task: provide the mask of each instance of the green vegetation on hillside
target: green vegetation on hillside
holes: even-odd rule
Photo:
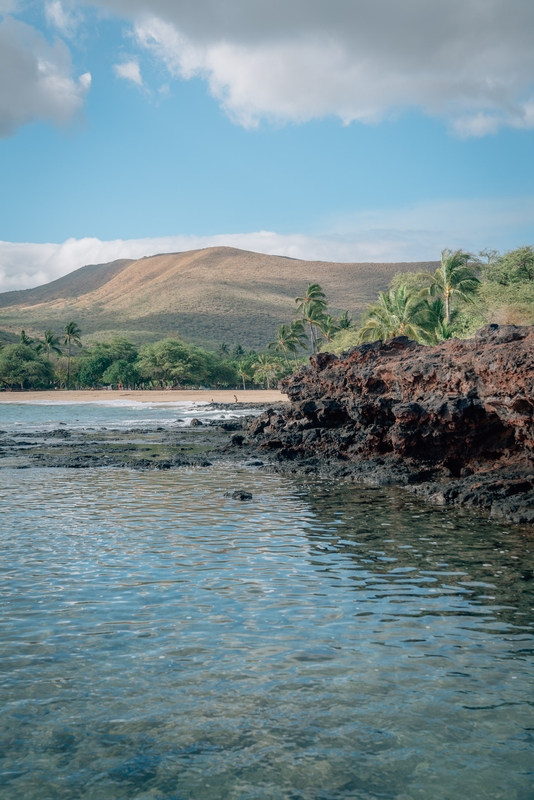
[[[394,276],[387,291],[379,293],[378,300],[368,305],[358,328],[339,331],[325,348],[340,352],[367,341],[384,340],[396,336],[405,335],[423,344],[436,344],[452,337],[467,338],[484,325],[491,322],[521,324],[534,324],[534,247],[525,246],[502,254],[492,251],[482,251],[477,257],[462,251],[443,250],[440,265],[435,272],[401,272]]]
[[[14,342],[23,327],[31,338],[42,337],[42,331],[62,328],[65,321],[75,320],[81,329],[83,345],[123,336],[139,346],[169,338],[187,341],[216,352],[223,341],[262,352],[273,337],[273,331],[291,317],[294,299],[308,283],[319,283],[328,297],[334,316],[347,307],[356,315],[374,298],[379,290],[384,290],[395,273],[404,269],[435,269],[435,263],[406,264],[313,262],[249,252],[226,247],[218,247],[181,253],[159,255],[133,261],[125,260],[103,265],[83,267],[45,286],[19,291],[0,293],[0,338]]]

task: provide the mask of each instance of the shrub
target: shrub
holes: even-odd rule
[[[47,387],[53,382],[54,372],[51,364],[43,360],[29,345],[21,344],[14,344],[5,346],[0,353],[0,380],[3,384],[11,387],[18,386],[22,389],[31,388]]]

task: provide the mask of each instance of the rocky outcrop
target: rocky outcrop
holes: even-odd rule
[[[279,461],[297,461],[311,466],[329,464],[331,468],[359,474],[368,482],[395,482],[410,486],[418,493],[441,503],[457,502],[474,505],[521,522],[534,522],[534,327],[488,325],[471,340],[450,340],[434,347],[422,346],[404,337],[363,345],[340,356],[324,353],[311,357],[309,365],[282,383],[291,403],[287,408],[269,410],[250,424],[248,436],[262,448],[275,453]]]

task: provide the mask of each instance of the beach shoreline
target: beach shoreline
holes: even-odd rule
[[[248,405],[256,403],[260,405],[288,402],[287,396],[278,390],[252,390],[180,389],[178,390],[75,390],[13,391],[0,392],[0,403],[92,403],[116,401],[131,401],[150,404],[157,403],[193,403],[198,402],[237,405],[244,403]]]

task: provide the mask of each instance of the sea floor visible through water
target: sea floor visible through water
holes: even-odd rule
[[[379,800],[533,799],[533,685],[534,562],[531,533],[456,509],[425,506],[401,490],[363,487],[318,477],[267,473],[262,467],[221,461],[207,467],[170,470],[7,468],[1,470],[0,795],[4,800],[257,800]],[[231,498],[236,487],[253,495],[248,503]],[[71,407],[65,425],[74,425],[83,411]],[[103,425],[95,409],[90,426]]]

